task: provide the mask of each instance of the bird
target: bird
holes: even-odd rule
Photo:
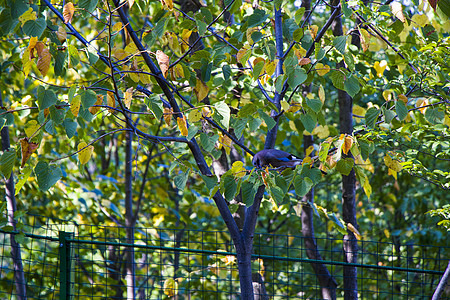
[[[281,150],[273,149],[265,149],[260,151],[254,155],[252,162],[255,167],[260,168],[270,165],[275,168],[293,168],[298,165],[302,163],[302,159],[301,159],[290,153]]]

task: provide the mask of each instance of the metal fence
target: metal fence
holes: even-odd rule
[[[124,278],[125,257],[132,253],[135,271],[135,291],[137,299],[239,299],[239,280],[234,251],[228,233],[224,231],[204,231],[181,229],[135,228],[134,242],[128,243],[125,228],[100,226],[47,224],[41,227],[32,227],[21,242],[21,252],[28,299],[126,299],[127,283]],[[358,264],[358,292],[361,299],[430,299],[447,265],[450,255],[450,247],[444,247],[359,241]],[[269,299],[322,299],[321,289],[310,263],[318,262],[307,258],[303,237],[291,235],[257,234],[254,239],[253,272],[260,274]],[[14,237],[14,233],[2,231],[0,235],[1,246],[0,251],[0,299],[17,299],[14,278],[14,265],[10,251],[10,239]],[[337,297],[343,299],[343,259],[341,239],[326,238],[317,240],[318,250],[337,284]],[[442,299],[450,299],[450,295],[444,293]]]

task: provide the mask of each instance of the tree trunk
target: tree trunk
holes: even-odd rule
[[[126,134],[126,150],[125,173],[125,206],[126,210],[125,215],[125,226],[127,243],[134,244],[134,221],[133,217],[132,184],[132,165],[133,161],[132,152],[132,139],[133,133],[129,131]],[[125,254],[124,256],[126,264],[125,267],[125,275],[127,286],[127,299],[131,300],[135,298],[135,274],[134,251],[134,247],[130,247],[125,250]]]
[[[342,175],[342,213],[345,224],[351,223],[356,228],[358,228],[356,218],[355,190],[356,178],[353,168],[349,175]],[[346,91],[338,90],[339,108],[340,130],[341,133],[351,135],[353,131],[352,108],[353,100]],[[353,266],[344,266],[343,270],[344,290],[344,299],[358,299],[357,282],[357,268]],[[347,230],[347,235],[344,236],[343,243],[344,261],[348,263],[356,263],[358,247],[355,235],[349,230]],[[334,36],[343,36],[343,31],[341,17],[335,19],[333,26],[333,32]],[[342,159],[349,158],[354,158],[349,151],[348,155],[342,154]],[[344,67],[344,63],[340,62],[337,66],[339,68]],[[333,1],[333,5],[340,5],[338,1]]]
[[[24,275],[21,254],[21,249],[20,244],[16,242],[14,235],[10,235],[11,252],[11,256],[13,261],[14,273],[14,281],[17,295],[17,299],[23,300],[27,298],[26,293],[26,283]],[[8,225],[12,226],[14,231],[16,231],[16,221],[14,218],[14,214],[17,210],[15,195],[15,186],[13,174],[12,172],[10,176],[6,181],[5,190],[7,206],[7,211]],[[5,151],[10,148],[10,144],[9,131],[8,126],[4,126],[1,131],[1,138],[2,150]],[[3,107],[3,102],[2,95],[0,90],[0,107]]]

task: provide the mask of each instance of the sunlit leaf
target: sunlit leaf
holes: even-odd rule
[[[78,144],[78,158],[81,164],[86,164],[89,160],[91,157],[93,153],[94,147],[91,145],[88,146],[86,142],[82,142]]]

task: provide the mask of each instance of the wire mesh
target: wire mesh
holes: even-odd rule
[[[131,229],[116,227],[58,224],[45,224],[33,228],[23,241],[21,251],[28,299],[125,299],[132,281],[126,280],[127,266],[132,266],[134,271],[134,292],[137,299],[239,299],[239,279],[234,251],[228,233],[224,231],[206,231],[182,229],[142,228]],[[422,245],[385,243],[370,241],[358,241],[358,292],[361,299],[429,299],[436,287],[450,257],[450,247],[426,246]],[[267,299],[322,299],[322,291],[311,264],[318,262],[307,257],[304,237],[291,235],[256,234],[254,240],[253,272],[262,278]],[[323,238],[317,240],[317,249],[331,274],[338,284],[336,291],[338,300],[343,298],[343,256],[341,239]],[[3,231],[0,235],[1,246],[0,253],[1,272],[0,281],[0,299],[16,299],[13,261],[10,252],[10,239],[14,234]],[[70,251],[64,260],[61,249],[67,246]],[[64,238],[64,247],[59,234],[60,230],[69,233]],[[450,295],[445,293],[441,299],[450,299]]]

